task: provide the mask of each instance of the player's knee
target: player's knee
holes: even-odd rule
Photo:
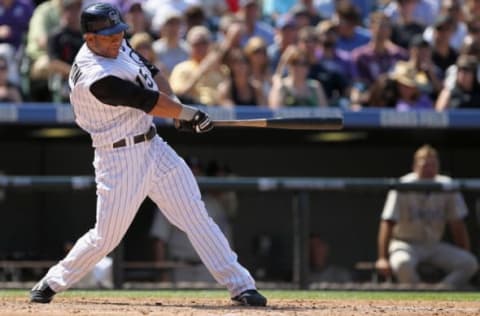
[[[400,283],[416,283],[418,280],[418,276],[416,268],[416,264],[414,261],[407,258],[402,258],[401,260],[397,260],[393,265],[392,263],[392,269],[397,279]]]
[[[105,236],[100,234],[96,231],[92,229],[90,236],[90,243],[93,248],[99,253],[103,255],[106,255],[112,251],[119,243],[121,239],[122,238],[116,238],[113,236]]]
[[[472,276],[477,272],[478,268],[478,262],[477,260],[472,254],[468,253],[469,254],[465,256],[462,261],[460,261],[456,268],[458,271],[462,271],[465,275]]]

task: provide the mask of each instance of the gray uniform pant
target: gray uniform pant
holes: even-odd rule
[[[426,243],[408,243],[404,241],[396,240],[392,240],[389,246],[390,259],[390,264],[394,274],[400,283],[409,283],[413,284],[421,281],[417,272],[417,265],[421,262],[426,262],[438,267],[447,273],[442,282],[449,286],[457,287],[465,285],[468,281],[475,273],[478,267],[478,263],[473,254],[453,245],[444,242]]]

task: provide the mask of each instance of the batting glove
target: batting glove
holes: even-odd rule
[[[177,130],[187,132],[204,133],[209,131],[213,129],[213,124],[209,117],[205,112],[198,110],[193,117],[193,119],[189,121],[183,120],[174,120],[174,124]]]

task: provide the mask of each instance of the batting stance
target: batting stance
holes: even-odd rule
[[[265,306],[267,300],[256,290],[255,283],[248,271],[238,263],[236,254],[232,251],[226,239],[218,227],[208,215],[195,179],[186,163],[157,134],[152,121],[154,116],[177,119],[182,129],[200,133],[207,132],[212,129],[212,124],[207,114],[195,108],[182,105],[172,96],[168,83],[155,67],[148,63],[133,50],[124,39],[124,31],[129,27],[122,20],[117,9],[109,4],[96,3],[84,9],[81,15],[81,24],[85,42],[77,55],[70,74],[69,82],[71,90],[70,98],[78,125],[90,134],[95,150],[94,158],[95,178],[97,186],[96,225],[79,239],[66,257],[50,269],[46,275],[31,291],[31,302],[49,303],[56,293],[66,290],[82,278],[100,260],[117,246],[126,232],[143,200],[148,196],[157,204],[169,221],[185,232],[203,262],[218,282],[228,288],[233,301],[244,305]]]

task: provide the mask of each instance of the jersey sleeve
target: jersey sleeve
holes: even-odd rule
[[[136,108],[142,110],[147,113],[150,112],[155,105],[159,97],[159,93],[155,91],[143,88],[129,81],[113,76],[108,76],[100,79],[90,85],[90,92],[99,100],[103,103],[114,106],[126,106]]]
[[[382,220],[388,220],[397,222],[399,219],[399,195],[398,191],[394,190],[390,190],[388,194],[385,203],[381,217]]]
[[[461,219],[462,219],[468,215],[468,210],[464,199],[462,194],[459,192],[455,192],[453,193],[446,193],[450,195],[449,196],[447,204],[446,215],[448,220]]]

